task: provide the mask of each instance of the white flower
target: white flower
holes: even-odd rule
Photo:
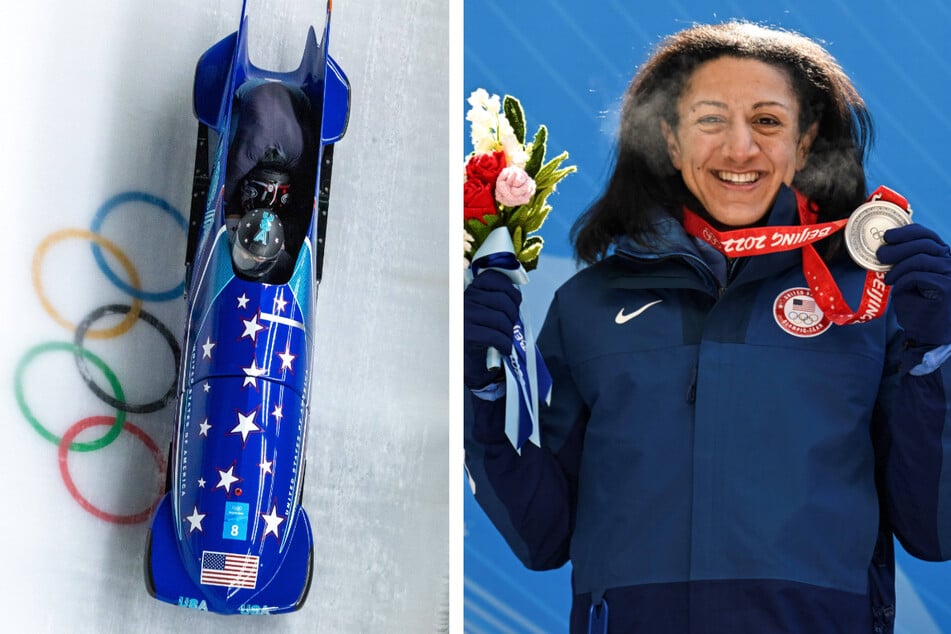
[[[473,244],[475,240],[473,236],[469,232],[464,230],[464,253],[467,254],[471,253],[473,249]],[[466,255],[464,258],[464,268],[468,269],[471,265],[469,257]]]
[[[471,141],[476,153],[483,153],[495,151],[498,147],[498,134],[500,106],[500,100],[498,95],[489,96],[486,90],[480,88],[472,92],[467,101],[471,107],[466,116],[466,120],[471,123]]]
[[[501,110],[501,101],[498,95],[489,95],[485,89],[479,88],[471,93],[467,101],[471,107],[466,116],[466,120],[470,122],[470,136],[475,154],[488,153],[501,150],[505,152],[508,165],[524,167],[528,159],[528,155],[524,147],[515,137],[513,128]]]
[[[471,133],[471,140],[475,154],[491,153],[497,150],[501,149],[496,139],[496,135],[494,129],[473,125]]]
[[[503,114],[500,119],[500,140],[507,159],[507,165],[512,165],[523,169],[528,160],[528,156],[522,144],[518,142],[511,125]]]

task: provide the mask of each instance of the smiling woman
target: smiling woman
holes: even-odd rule
[[[914,556],[932,560],[951,559],[951,498],[942,487],[942,466],[951,462],[945,363],[951,354],[951,251],[934,232],[907,221],[908,202],[886,187],[872,194],[876,215],[885,204],[904,219],[897,228],[872,227],[875,262],[856,265],[836,237],[854,211],[867,215],[864,163],[872,125],[864,103],[839,65],[820,45],[798,34],[737,22],[690,27],[665,39],[633,78],[624,100],[615,170],[602,196],[577,220],[572,233],[576,257],[588,265],[556,291],[537,345],[552,376],[551,404],[540,408],[540,443],[513,449],[505,435],[507,401],[514,398],[486,367],[485,348],[510,339],[521,296],[501,273],[484,271],[465,289],[465,377],[473,412],[465,459],[478,501],[521,561],[532,570],[572,565],[571,632],[691,633],[814,633],[892,632],[895,610],[893,536]],[[846,297],[863,297],[858,311],[850,309]]]
[[[678,103],[676,128],[672,129],[665,119],[661,123],[672,165],[681,172],[686,186],[712,218],[724,227],[740,227],[758,223],[768,210],[781,184],[791,185],[796,172],[804,166],[817,126],[814,122],[805,131],[799,130],[799,104],[789,77],[784,70],[758,60],[729,57],[722,57],[703,64],[695,70]]]
[[[576,257],[590,264],[607,253],[620,233],[636,240],[652,238],[657,208],[664,207],[677,219],[684,204],[720,226],[745,226],[761,221],[783,184],[794,187],[817,204],[820,220],[846,218],[866,197],[864,161],[871,132],[871,121],[864,102],[836,60],[818,44],[797,34],[734,21],[724,25],[702,25],[676,33],[665,40],[632,80],[625,96],[615,170],[603,195],[572,227]]]

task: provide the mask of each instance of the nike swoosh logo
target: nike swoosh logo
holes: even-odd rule
[[[653,306],[662,302],[664,300],[656,300],[645,305],[631,313],[625,315],[623,306],[619,311],[615,318],[615,323],[621,325],[639,316]]]

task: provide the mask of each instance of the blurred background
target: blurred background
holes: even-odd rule
[[[166,403],[185,317],[181,285],[197,126],[191,103],[193,72],[200,53],[238,27],[242,0],[140,2],[39,0],[0,8],[0,39],[5,81],[0,120],[0,190],[3,194],[4,289],[0,317],[4,343],[0,366],[0,461],[5,519],[0,525],[0,630],[41,632],[248,632],[262,629],[256,619],[217,616],[158,603],[147,594],[142,569],[149,508],[164,485],[163,463],[173,428],[174,405]],[[351,81],[352,99],[348,133],[336,147],[323,279],[317,304],[317,332],[304,501],[315,537],[315,573],[304,609],[267,626],[285,632],[418,632],[446,630],[448,619],[448,310],[448,59],[449,10],[441,0],[336,1],[329,50]],[[250,58],[258,65],[275,71],[297,68],[309,24],[323,31],[326,2],[249,0]],[[80,443],[100,439],[118,412],[83,377],[109,396],[114,388],[110,373],[134,408],[115,442],[95,450],[58,453],[56,438],[77,431]],[[109,372],[74,359],[74,337],[81,321],[90,327],[78,346],[102,359]],[[104,305],[128,305],[141,300],[142,316],[129,326],[126,313],[102,311]],[[143,293],[127,293],[131,268],[137,271]],[[100,262],[90,246],[109,243]]]
[[[463,110],[469,109],[464,101],[475,88],[518,97],[524,107],[530,136],[541,122],[549,127],[549,155],[567,150],[579,171],[564,180],[549,201],[554,208],[541,232],[546,242],[538,268],[523,291],[527,309],[537,333],[555,289],[576,270],[567,234],[572,222],[600,193],[610,174],[622,96],[637,67],[664,36],[696,23],[739,18],[794,30],[823,42],[848,73],[867,102],[878,130],[867,173],[870,190],[882,183],[906,195],[915,211],[915,218],[951,240],[951,219],[947,202],[951,181],[946,149],[951,146],[951,117],[947,109],[951,88],[951,8],[938,0],[900,3],[889,0],[871,0],[859,4],[838,0],[778,0],[766,3],[750,0],[639,2],[604,0],[583,5],[565,0],[524,0],[515,4],[495,0],[468,0],[464,6],[464,94],[453,94]],[[566,632],[570,602],[570,569],[539,573],[523,570],[462,483],[453,481],[465,489],[465,626],[467,632]],[[913,559],[898,547],[898,611],[896,632],[903,634],[951,633],[951,606],[945,589],[951,584],[951,564],[930,564]],[[464,153],[472,151],[465,126]]]

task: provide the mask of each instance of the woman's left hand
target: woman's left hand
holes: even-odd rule
[[[891,295],[898,322],[905,329],[907,339],[918,345],[938,346],[951,343],[951,249],[935,232],[919,224],[914,223],[889,230],[884,233],[885,244],[880,247],[876,254],[880,262],[893,265],[890,271],[885,275],[884,282],[892,287]]]

